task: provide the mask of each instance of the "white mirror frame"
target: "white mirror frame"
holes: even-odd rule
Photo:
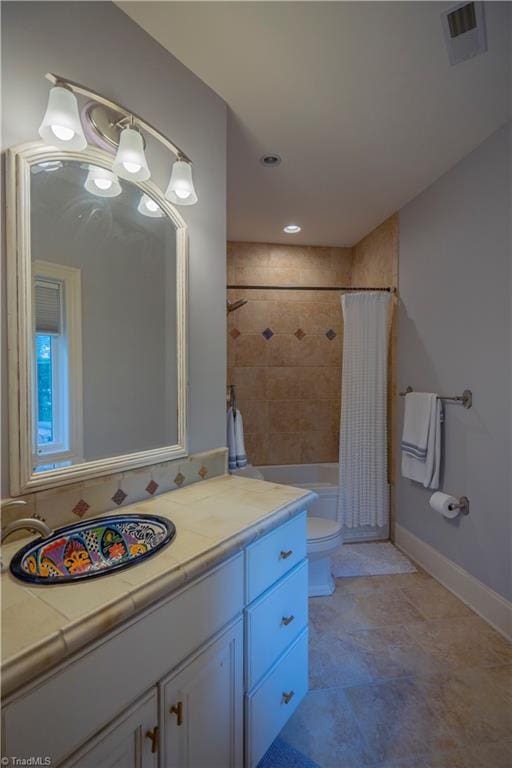
[[[178,212],[165,198],[161,190],[150,181],[135,183],[139,188],[154,198],[176,227],[177,293],[177,444],[169,446],[90,461],[71,466],[39,473],[32,472],[32,395],[31,388],[33,339],[30,211],[31,165],[54,160],[72,160],[94,164],[111,170],[113,157],[102,150],[90,146],[79,152],[60,150],[40,142],[34,142],[9,149],[7,153],[6,227],[7,239],[7,294],[8,328],[10,477],[11,496],[82,481],[188,456],[187,433],[187,361],[186,350],[187,328],[187,281],[188,241],[186,224]]]

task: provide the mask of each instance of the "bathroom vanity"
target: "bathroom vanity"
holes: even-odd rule
[[[8,150],[7,175],[10,496],[37,503],[38,513],[52,528],[117,508],[121,513],[163,516],[174,524],[177,534],[169,546],[134,567],[78,583],[30,585],[2,573],[2,745],[4,757],[49,758],[52,766],[88,768],[227,768],[256,765],[307,691],[307,562],[305,510],[316,498],[311,491],[226,475],[205,480],[209,470],[200,463],[192,480],[177,462],[188,458],[187,394],[187,225],[178,210],[152,181],[115,177],[111,153],[93,144],[82,150],[57,147],[38,141]],[[11,542],[2,547],[6,564],[24,542]],[[78,494],[69,508],[59,500],[69,489]],[[80,94],[120,108],[80,85]]]
[[[149,561],[128,570],[80,584],[27,588],[7,573],[1,576],[6,599],[3,621],[19,599],[19,620],[3,647],[4,698],[2,721],[4,756],[51,756],[53,765],[86,768],[101,766],[159,766],[167,768],[223,768],[256,765],[307,692],[307,602],[306,509],[315,498],[310,492],[253,480],[225,476],[192,486],[125,509],[163,515],[176,522],[176,541]],[[68,606],[76,589],[76,601],[84,600],[88,608],[83,615]],[[34,621],[26,617],[26,602],[34,601]],[[21,544],[15,541],[3,549],[7,555]],[[104,605],[115,586],[119,596]],[[61,615],[61,626],[55,628],[55,615]],[[23,648],[16,654],[16,639]],[[26,633],[35,633],[28,643]]]

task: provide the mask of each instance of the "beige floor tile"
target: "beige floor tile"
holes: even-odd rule
[[[453,735],[443,721],[443,717],[430,707],[428,698],[413,680],[406,679],[371,685],[359,686],[346,689],[346,694],[364,736],[370,746],[377,754],[380,760],[389,762],[399,758],[419,758],[433,751],[443,751],[460,747],[460,743]]]
[[[429,756],[425,761],[425,768],[470,768],[470,764],[468,762],[468,752],[461,750],[448,751],[450,752]],[[491,768],[491,766],[486,767]]]
[[[342,690],[322,690],[318,691],[310,691],[281,733],[281,738],[323,768],[362,768],[366,766],[373,766],[376,762],[376,757],[367,746]]]
[[[472,611],[461,601],[440,584],[432,580],[422,583],[403,587],[402,590],[407,599],[428,619],[435,619],[474,615]]]
[[[338,636],[344,632],[356,629],[367,629],[376,627],[425,621],[421,614],[415,609],[399,591],[382,591],[377,594],[350,594],[336,591],[333,596],[325,598],[316,598],[310,601],[310,621],[321,634],[329,633],[333,636]]]
[[[474,745],[469,749],[467,748],[450,752],[440,755],[436,755],[426,759],[425,768],[510,768],[512,765],[512,743],[500,741],[492,743],[478,745]]]
[[[469,764],[471,768],[510,768],[512,765],[512,741],[501,742],[475,746],[467,753],[472,761]]]
[[[373,576],[346,577],[336,578],[336,589],[345,592],[357,594],[385,590],[397,590],[407,587],[422,586],[428,582],[433,582],[432,578],[424,572],[391,575]]]
[[[407,631],[406,627],[401,625],[391,627],[354,631],[349,633],[353,646],[359,649],[359,653],[362,657],[366,668],[370,673],[374,681],[403,677],[429,675],[439,673],[444,668],[429,651],[422,648],[418,643]],[[419,623],[414,627],[422,627]]]
[[[425,768],[426,764],[424,757],[412,757],[414,758],[396,759],[389,761],[379,762],[374,768]]]
[[[322,636],[315,632],[310,634],[309,663],[310,688],[317,689],[338,688],[372,681],[373,677],[369,667],[366,663],[365,658],[366,654],[350,636],[333,637],[329,635]]]
[[[440,668],[451,669],[512,663],[512,644],[476,615],[465,617],[427,622],[423,625],[411,625],[408,629],[409,634],[413,636],[421,647],[428,652],[438,661]]]
[[[397,624],[405,624],[409,622],[422,622],[423,624],[424,619],[420,612],[412,605],[408,601],[403,595],[398,592],[392,591],[383,591],[378,594],[355,595],[354,600],[358,608],[365,619],[368,627],[375,626],[385,626]]]
[[[477,744],[505,740],[512,731],[512,667],[493,667],[461,670],[455,673],[417,680],[417,686],[429,707],[446,725],[450,732],[462,745]]]

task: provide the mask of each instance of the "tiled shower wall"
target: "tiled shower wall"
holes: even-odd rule
[[[397,266],[397,217],[393,216],[353,248],[330,248],[232,242],[228,243],[228,284],[244,285],[313,286],[313,290],[283,290],[262,288],[258,290],[230,289],[227,296],[231,302],[245,297],[249,303],[228,315],[228,383],[236,385],[238,404],[244,419],[246,447],[249,460],[254,465],[328,462],[338,460],[343,328],[339,291],[314,289],[331,286],[396,286]]]

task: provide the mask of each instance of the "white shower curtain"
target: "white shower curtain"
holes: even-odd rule
[[[344,527],[353,528],[364,526],[388,526],[389,500],[387,476],[387,378],[388,324],[390,301],[390,294],[386,292],[363,292],[343,295],[341,299],[344,323],[339,470],[338,519]]]

